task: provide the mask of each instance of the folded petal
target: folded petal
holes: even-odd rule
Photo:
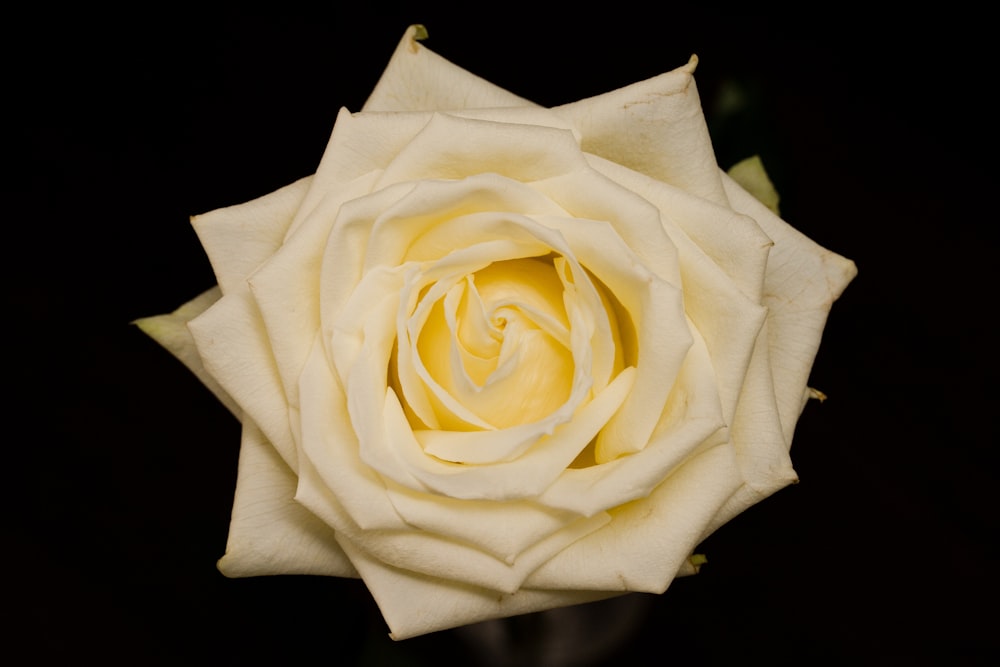
[[[259,427],[284,460],[295,471],[297,458],[289,420],[289,406],[274,360],[265,328],[248,288],[244,286],[225,296],[188,324],[206,369],[236,402],[248,418]]]
[[[214,304],[222,295],[218,287],[214,287],[184,304],[170,314],[141,318],[134,322],[142,331],[160,344],[179,360],[235,415],[239,417],[241,410],[237,403],[207,371],[198,352],[194,339],[187,325],[190,320],[195,318]]]
[[[619,594],[619,592],[538,590],[522,588],[511,595],[392,567],[374,558],[345,540],[342,546],[357,568],[376,601],[391,631],[390,636],[396,641],[428,633],[486,620],[524,614],[551,608],[595,601]]]
[[[663,592],[701,539],[704,527],[742,483],[732,447],[723,441],[693,457],[665,479],[649,495],[611,511],[612,521],[602,528],[575,542],[539,568],[525,583],[526,587],[562,590],[595,590]]]
[[[296,476],[252,423],[244,421],[237,485],[226,553],[217,566],[227,577],[243,577],[276,574],[309,574],[331,576],[354,577],[358,575],[336,541],[333,530],[303,506],[293,499],[297,484]]]
[[[223,294],[238,290],[247,277],[278,250],[311,182],[311,177],[306,177],[267,195],[243,204],[218,209],[208,213],[192,217],[192,223],[199,238],[208,255]]]
[[[722,205],[727,203],[693,75],[698,59],[693,57],[688,64],[665,74],[600,95],[554,108],[554,112],[569,120],[582,136],[582,149]]]
[[[858,272],[854,263],[822,247],[789,225],[723,173],[722,177],[733,208],[754,218],[774,243],[770,253],[766,274],[764,304],[768,309],[768,339],[778,411],[787,442],[790,447],[795,424],[804,406],[808,378],[832,304]]]
[[[418,40],[426,38],[427,34],[423,26],[413,25],[407,29],[375,88],[363,107],[363,111],[406,111],[525,106],[531,103],[461,68],[422,46]]]

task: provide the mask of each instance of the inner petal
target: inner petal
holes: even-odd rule
[[[497,429],[540,420],[554,412],[567,400],[572,389],[575,363],[569,345],[568,319],[563,302],[564,284],[549,259],[525,258],[492,263],[456,284],[433,307],[421,330],[417,345],[418,352],[431,377],[464,407]]]

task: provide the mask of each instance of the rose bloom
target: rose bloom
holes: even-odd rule
[[[795,231],[717,167],[692,75],[697,63],[603,95],[550,109],[540,108],[453,65],[417,43],[423,28],[410,27],[361,113],[340,112],[317,173],[259,199],[193,218],[218,280],[218,286],[171,314],[139,321],[142,328],[186,362],[238,416],[243,428],[238,480],[227,550],[218,567],[229,577],[300,573],[363,578],[397,640],[468,623],[600,599],[630,591],[663,592],[674,577],[695,572],[692,550],[709,534],[747,507],[797,479],[788,453],[795,425],[809,394],[807,379],[831,304],[855,274],[854,265]]]

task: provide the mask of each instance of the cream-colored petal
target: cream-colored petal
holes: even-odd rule
[[[436,112],[427,124],[396,156],[383,173],[377,188],[411,180],[456,179],[483,173],[496,173],[516,181],[527,182],[549,178],[583,168],[586,164],[572,131],[548,127],[475,119]]]
[[[341,108],[329,140],[314,177],[289,228],[289,234],[295,233],[299,227],[331,193],[338,193],[351,183],[366,184],[369,192],[374,181],[395,156],[429,121],[431,113],[396,114],[392,113],[373,113],[353,114]],[[352,188],[359,191],[364,188],[359,185]]]
[[[339,210],[343,203],[370,191],[371,180],[362,177],[328,190],[326,195],[288,236],[284,244],[250,276],[247,281],[267,332],[270,348],[283,385],[285,395],[291,409],[296,410],[298,406],[298,378],[310,350],[312,341],[320,326],[320,270],[325,246]]]
[[[306,574],[348,577],[358,576],[336,541],[333,530],[308,510],[293,499],[297,483],[296,477],[252,422],[246,420],[243,425],[238,477],[233,510],[225,556],[218,563],[219,568],[227,577],[245,577],[278,574]]]
[[[542,215],[566,215],[565,211],[537,189],[494,173],[480,173],[455,181],[440,181],[432,180],[421,182],[373,218],[370,224],[370,247],[366,249],[365,266],[370,269],[380,265],[396,266],[407,261],[418,262],[440,259],[454,251],[491,240],[516,240],[522,243],[530,238],[528,233],[511,228],[508,217],[522,221]]]
[[[336,530],[338,540],[344,545],[346,540],[383,562],[429,574],[447,571],[449,576],[466,583],[509,592],[516,590],[527,575],[570,543],[606,524],[607,516],[578,517],[554,531],[542,531],[535,542],[516,537],[508,544],[525,543],[526,548],[515,554],[494,555],[487,545],[479,545],[472,539],[484,526],[471,530],[463,539],[427,532],[415,531],[384,504],[387,498],[385,487],[371,474],[371,468],[357,468],[356,450],[349,448],[331,452],[330,445],[337,446],[336,440],[330,437],[331,429],[315,428],[315,421],[303,426],[304,454],[301,461],[296,499],[310,509]],[[537,533],[538,526],[506,523],[504,514],[474,512],[479,519],[493,522],[494,530],[511,529]],[[311,402],[318,394],[303,391],[303,413],[311,413]],[[318,469],[312,465],[314,461],[322,464],[335,462],[337,466]],[[495,540],[489,540],[489,546],[497,546]],[[456,523],[455,528],[461,530],[463,523]]]
[[[687,65],[656,77],[597,96],[554,108],[554,112],[571,121],[582,137],[581,144],[584,150],[676,186],[688,192],[723,205],[727,203],[693,75],[698,60],[693,57]]]
[[[613,520],[601,529],[572,544],[538,569],[524,584],[529,588],[663,592],[701,539],[704,526],[742,483],[732,448],[724,443],[700,453],[670,475],[649,495],[612,511]]]
[[[192,223],[197,234],[208,255],[222,292],[227,294],[239,288],[249,275],[254,271],[280,247],[287,230],[311,182],[311,177],[306,177],[267,195],[243,204],[218,209],[192,218]]]
[[[661,482],[699,453],[730,440],[723,416],[708,350],[703,339],[695,333],[693,342],[655,430],[643,449],[631,455],[600,464],[566,470],[536,499],[547,506],[587,514],[607,510],[649,495]]]
[[[807,381],[832,303],[858,272],[853,262],[823,248],[787,224],[723,173],[723,181],[735,209],[754,218],[774,243],[767,266],[764,303],[768,309],[768,341],[778,410],[786,441],[790,445],[795,424],[803,407]]]
[[[734,212],[655,181],[634,171],[599,160],[591,160],[595,168],[658,207],[667,233],[676,247],[684,289],[684,309],[708,343],[727,423],[732,421],[758,333],[767,315],[767,310],[761,305],[766,267],[773,242],[751,217]]]
[[[574,415],[573,419],[556,427],[552,433],[544,435],[515,460],[485,465],[466,465],[449,463],[425,455],[419,443],[403,420],[400,410],[383,412],[388,427],[394,430],[380,441],[382,453],[376,463],[403,485],[413,488],[432,490],[448,497],[481,500],[510,500],[536,497],[549,487],[604,425],[629,393],[635,376],[632,368],[623,371],[608,387]],[[403,460],[398,463],[414,478],[420,480],[422,487],[415,487],[402,475],[388,467],[389,443],[393,445],[392,451]],[[516,429],[506,429],[515,432],[508,437],[526,438]],[[521,428],[537,432],[537,425],[528,424]],[[470,437],[470,446],[475,446],[475,432]],[[503,437],[505,431],[498,431],[497,437]],[[592,515],[595,511],[576,513]]]
[[[753,218],[689,193],[681,189],[591,154],[587,159],[595,170],[654,206],[658,211],[668,237],[680,243],[688,239],[726,274],[752,302],[761,303],[765,271],[772,241]]]
[[[388,499],[384,484],[378,474],[360,459],[358,438],[351,424],[347,408],[347,398],[330,366],[321,340],[317,335],[300,380],[301,414],[301,440],[298,499],[330,525],[335,525],[340,515],[347,514],[360,528],[368,530],[395,530],[406,526]]]
[[[680,280],[677,250],[664,228],[663,214],[670,209],[660,209],[628,187],[592,168],[585,168],[532,184],[533,188],[544,193],[566,210],[566,217],[580,218],[607,223],[620,239],[616,245],[624,245],[641,260],[645,268],[671,284],[679,286]],[[589,162],[593,156],[587,156]]]
[[[206,370],[187,325],[189,321],[204,312],[222,296],[218,287],[213,287],[181,306],[170,314],[140,318],[134,322],[144,333],[152,338],[182,362],[237,418],[242,412],[239,406]]]
[[[505,594],[456,582],[442,578],[428,576],[392,567],[370,556],[343,538],[342,546],[361,575],[376,601],[394,640],[401,640],[458,626],[496,618],[501,618],[575,604],[581,604],[611,597],[620,593],[599,591],[552,591],[527,589],[523,588],[512,594]]]
[[[297,469],[295,444],[290,427],[288,403],[271,351],[265,328],[249,291],[245,286],[226,295],[199,316],[190,321],[188,325],[206,369],[232,397],[249,419],[259,427],[284,460],[293,470]]]
[[[558,231],[566,238],[575,258],[602,281],[616,297],[630,316],[638,341],[635,387],[623,405],[598,437],[597,460],[601,463],[641,449],[645,446],[667,399],[675,377],[680,369],[691,341],[680,290],[649,270],[615,232],[610,224],[579,219],[542,218],[544,222]]]
[[[369,240],[373,223],[385,210],[398,202],[418,186],[412,183],[403,183],[350,200],[339,207],[334,226],[330,233],[324,251],[320,275],[320,312],[324,338],[331,339],[338,324],[340,313],[364,276]]]
[[[456,499],[441,495],[417,491],[389,482],[386,489],[390,499],[402,518],[414,528],[456,540],[473,544],[497,558],[510,563],[520,553],[579,518],[578,514],[568,511],[548,508],[529,500],[500,502]]]
[[[784,434],[776,401],[771,362],[768,331],[769,323],[765,323],[757,342],[733,421],[730,427],[730,434],[737,453],[737,461],[746,484],[757,493],[757,500],[761,500],[772,493],[798,480],[788,453],[789,445]]]
[[[509,562],[497,558],[473,543],[441,536],[425,531],[415,531],[410,527],[396,531],[359,531],[347,517],[341,516],[336,524],[336,534],[341,544],[349,542],[384,564],[433,577],[444,575],[457,583],[474,586],[509,594],[518,590],[526,578],[540,566],[573,543],[606,525],[611,519],[604,513],[590,517],[579,517],[552,533],[533,543]],[[489,516],[480,514],[480,519]]]
[[[421,26],[409,26],[375,88],[363,107],[363,111],[407,111],[524,106],[531,103],[455,65],[421,45],[418,40],[426,37],[426,30]]]

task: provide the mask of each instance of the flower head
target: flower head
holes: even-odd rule
[[[675,576],[694,571],[688,557],[699,542],[728,519],[796,478],[787,451],[807,394],[806,381],[830,305],[854,274],[853,264],[807,240],[718,169],[692,78],[696,61],[648,81],[553,109],[543,109],[477,78],[422,47],[416,26],[408,31],[362,112],[341,111],[317,173],[257,200],[194,218],[220,285],[173,315],[145,320],[142,326],[185,359],[227,402],[244,424],[239,479],[227,552],[219,567],[229,576],[298,572],[363,577],[397,639],[480,620],[598,599],[628,591],[662,592]]]

